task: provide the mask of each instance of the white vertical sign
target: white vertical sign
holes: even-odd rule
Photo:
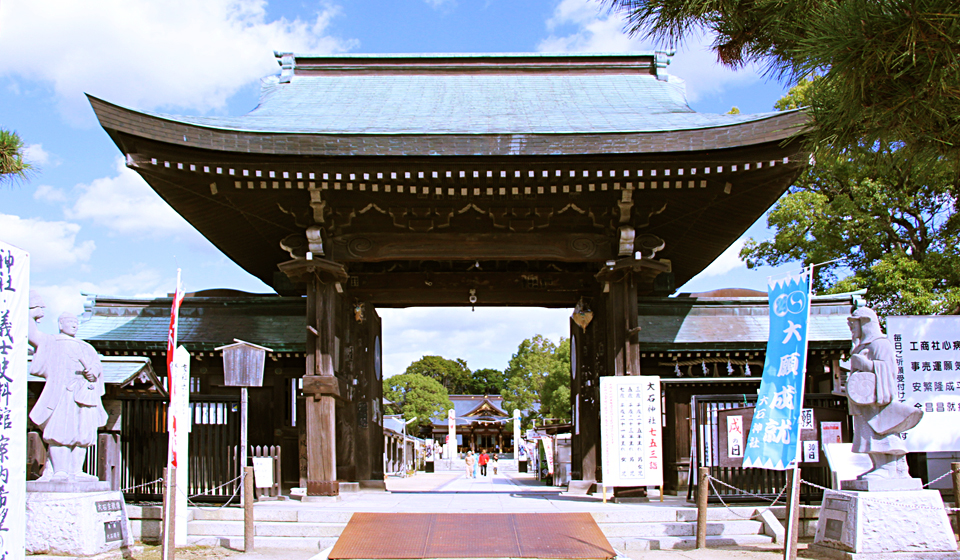
[[[743,415],[732,415],[727,417],[727,456],[731,458],[742,458],[744,454],[744,440],[743,419]]]
[[[513,430],[514,452],[514,461],[517,463],[519,471],[519,462],[526,459],[521,457],[521,449],[523,445],[521,438],[521,414],[518,409],[514,409],[513,416]]]
[[[176,514],[174,535],[177,546],[187,546],[188,505],[187,501],[189,473],[189,453],[188,444],[192,418],[189,401],[189,353],[184,346],[179,346],[176,350],[170,366],[170,378],[173,382],[169,384],[170,404],[170,444],[179,458],[176,473]]]
[[[608,486],[658,486],[663,484],[663,463],[661,417],[661,399],[660,378],[656,376],[612,376],[600,378],[601,419],[601,450],[603,485]]]
[[[896,400],[915,407],[925,412],[918,425],[904,434],[907,450],[913,452],[933,452],[960,451],[960,316],[887,316],[888,338],[893,342],[897,369],[896,377],[897,387]]]
[[[26,419],[27,411],[27,356],[29,308],[29,253],[0,241],[0,560],[24,560],[25,554]]]

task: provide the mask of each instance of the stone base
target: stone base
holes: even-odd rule
[[[80,556],[89,556],[133,545],[123,496],[120,491],[92,493],[38,492],[28,492],[26,502],[26,530],[25,549],[27,554],[46,554]]]
[[[939,492],[934,490],[864,492],[852,491],[840,492],[827,490],[824,495],[813,547],[825,555],[830,552],[832,558],[864,558],[889,559],[933,558],[932,553],[946,554],[943,558],[960,559],[955,538]]]
[[[26,481],[26,492],[78,493],[103,492],[111,492],[111,487],[110,482],[104,481],[84,481],[80,482],[58,481]]]
[[[596,487],[596,482],[589,480],[571,480],[568,484],[567,495],[580,495],[589,496]]]
[[[848,490],[866,492],[910,491],[919,491],[923,489],[922,480],[915,478],[902,478],[898,479],[875,479],[857,480],[841,481],[841,490]]]
[[[608,500],[618,504],[632,504],[649,503],[650,501],[649,497],[614,497]]]
[[[960,552],[912,552],[890,553],[856,553],[848,552],[825,546],[814,544],[810,544],[807,548],[807,557],[811,556],[819,558],[827,558],[839,560],[960,560]]]
[[[359,486],[361,490],[367,490],[386,491],[386,485],[385,481],[381,480],[359,480]]]
[[[304,495],[300,500],[305,503],[311,502],[316,503],[329,503],[342,501],[340,495],[328,496],[314,496]]]

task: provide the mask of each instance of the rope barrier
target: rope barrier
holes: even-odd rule
[[[163,482],[164,478],[162,477],[153,481],[134,486],[129,487],[121,489],[121,492],[125,493],[144,487]]]
[[[787,489],[786,484],[770,505],[763,509],[756,509],[752,515],[744,516],[732,508],[724,501],[714,485],[714,481],[733,489],[740,491],[745,494],[769,501],[771,499],[758,495],[743,491],[720,480],[715,478],[708,474],[707,478],[711,488],[724,507],[732,513],[742,519],[752,519],[761,516],[764,512],[769,510],[774,507]]]
[[[708,474],[707,477],[710,487],[723,506],[739,517],[747,519],[755,517],[764,511],[773,508],[786,490],[786,485],[774,500],[764,496],[752,493],[727,483]],[[721,495],[717,490],[714,482],[748,496],[767,501],[772,501],[770,505],[749,517],[744,517],[729,506],[723,499]],[[924,505],[908,505],[901,502],[886,500],[869,494],[861,493],[856,494],[835,490],[801,479],[799,483],[824,491],[829,491],[842,496],[876,503],[880,503],[908,509],[917,510],[924,509],[938,511],[939,507]],[[948,472],[924,485],[926,487],[952,474],[949,470]],[[960,508],[953,508],[945,506],[941,509],[947,512],[951,513],[960,511]],[[801,505],[800,508],[811,509],[818,509],[822,506]]]
[[[105,496],[113,494],[117,492],[124,493],[128,491],[162,482],[164,480],[162,477],[156,480],[131,487],[122,489],[115,491],[112,490],[89,493],[83,492],[85,498],[95,498],[101,496]],[[74,493],[63,493],[70,494],[66,497],[55,496],[57,497],[46,497],[43,499],[36,499],[37,493],[31,492],[31,502],[57,502],[72,501],[76,500],[76,496],[71,495]],[[53,492],[47,492],[46,495],[57,494]]]
[[[185,496],[190,505],[198,509],[210,511],[220,510],[230,505],[232,501],[236,498],[240,490],[243,486],[242,482],[247,473],[243,472],[235,478],[205,492],[191,496],[186,496],[184,492],[178,488],[178,492]],[[241,482],[236,485],[234,492],[227,501],[222,505],[214,508],[201,506],[192,500],[193,499],[201,496],[208,495],[212,492],[239,480]]]
[[[874,496],[869,493],[862,493],[854,494],[847,492],[839,491],[824,487],[801,479],[801,484],[805,484],[812,487],[826,491],[828,490],[834,493],[845,497],[854,498],[865,501],[890,505],[905,509],[918,510],[924,509],[937,511],[942,508],[924,505],[910,505],[895,501],[885,500]],[[952,512],[960,511],[960,508],[951,508],[943,505],[943,511]]]
[[[930,481],[923,485],[924,488],[926,488],[932,484],[947,477],[952,475],[953,471],[952,470],[948,470],[947,472],[935,479]]]

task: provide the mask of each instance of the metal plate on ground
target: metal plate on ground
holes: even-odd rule
[[[617,555],[589,513],[499,513],[495,514],[391,513],[354,513],[329,556],[330,560],[450,558],[540,558],[585,560],[613,558]]]

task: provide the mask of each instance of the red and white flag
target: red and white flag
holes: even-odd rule
[[[170,367],[173,360],[175,350],[177,346],[179,309],[184,296],[181,279],[181,271],[178,267],[177,274],[177,283],[172,305],[168,335],[167,352],[168,384],[168,388],[173,386],[173,382],[172,373]]]
[[[171,466],[177,467],[178,428],[176,421],[175,407],[183,396],[178,394],[178,384],[172,366],[177,345],[179,309],[184,296],[181,279],[180,268],[177,272],[177,284],[172,305],[168,335],[167,354],[167,364],[168,374],[167,385],[169,400],[168,414],[169,418],[169,444],[168,461]]]

